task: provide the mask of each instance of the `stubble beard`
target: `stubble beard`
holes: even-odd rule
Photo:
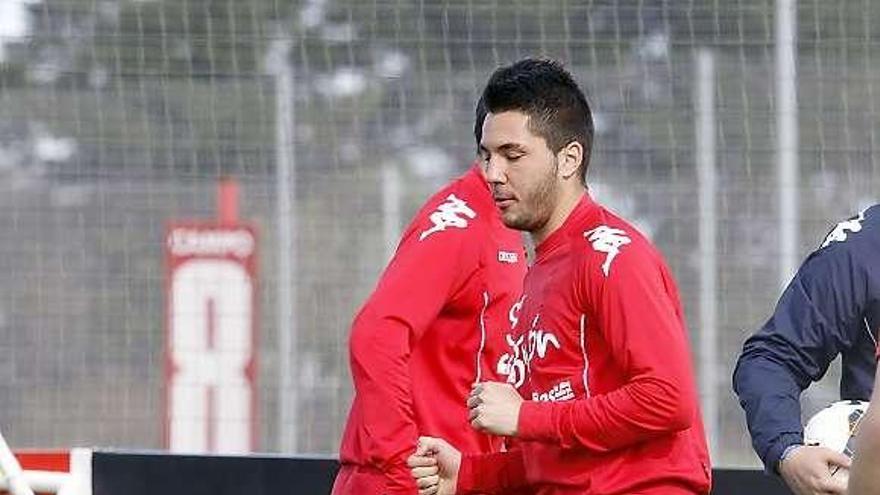
[[[533,233],[544,227],[551,217],[556,198],[558,185],[556,181],[556,174],[558,165],[554,157],[553,167],[550,172],[544,176],[531,192],[521,197],[521,201],[514,206],[520,211],[510,211],[502,213],[502,220],[507,227],[518,230]]]

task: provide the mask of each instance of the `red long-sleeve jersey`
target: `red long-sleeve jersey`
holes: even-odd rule
[[[481,169],[476,166],[429,199],[406,230],[396,252],[375,289],[354,320],[350,337],[350,365],[356,392],[341,444],[341,469],[334,486],[333,495],[389,495],[418,493],[405,460],[414,451],[419,435],[441,436],[463,451],[491,452],[499,449],[501,440],[471,430],[465,401],[474,381],[498,379],[495,366],[504,350],[509,311],[521,292],[526,263],[521,233],[504,228]]]
[[[514,384],[526,400],[520,410],[516,444],[510,451],[485,455],[465,455],[459,475],[458,493],[512,493],[518,488],[537,495],[613,494],[668,495],[709,493],[711,471],[705,438],[700,417],[683,314],[676,285],[659,252],[632,227],[585,195],[563,224],[537,247],[535,264],[529,271],[510,337],[512,348],[503,360],[508,364],[508,381]]]

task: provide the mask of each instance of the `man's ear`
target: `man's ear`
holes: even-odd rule
[[[584,149],[580,142],[572,141],[563,147],[557,154],[558,171],[564,179],[568,179],[577,174],[584,156]]]

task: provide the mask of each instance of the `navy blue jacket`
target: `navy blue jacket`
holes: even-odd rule
[[[841,399],[870,399],[876,365],[875,354],[877,334],[880,327],[880,205],[874,205],[856,216],[837,225],[828,235],[820,247],[807,258],[780,298],[774,313],[758,332],[746,340],[733,375],[733,385],[745,413],[754,448],[762,460],[768,472],[775,473],[779,458],[786,447],[803,442],[800,395],[811,383],[820,380],[839,353],[842,357]]]

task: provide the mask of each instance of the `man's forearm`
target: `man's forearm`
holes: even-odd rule
[[[760,352],[753,350],[744,354],[737,365],[733,379],[734,389],[745,412],[749,431],[755,451],[762,460],[768,473],[775,474],[780,457],[788,446],[803,443],[803,427],[801,423],[801,409],[799,400],[801,389],[788,371],[774,359]]]
[[[680,386],[668,380],[645,379],[635,381],[607,394],[566,402],[524,402],[521,409],[518,438],[554,443],[564,448],[584,448],[598,452],[606,452],[623,448],[673,432],[689,428],[696,416],[696,407],[687,386]]]
[[[458,477],[458,481],[456,493],[460,495],[493,494],[513,494],[528,483],[527,478],[527,472],[522,450],[515,449],[510,451],[484,454],[463,455]]]
[[[415,487],[406,464],[406,458],[415,448],[418,436],[412,404],[410,379],[408,371],[409,353],[405,328],[397,328],[389,320],[362,316],[353,327],[351,345],[352,370],[357,398],[362,404],[360,411],[364,415],[362,423],[367,426],[359,434],[363,436],[362,443],[370,448],[367,454],[369,462],[385,474],[388,491],[394,494],[415,493]]]
[[[875,494],[880,486],[880,388],[880,368],[878,368],[875,377],[875,383],[869,408],[865,416],[860,423],[856,438],[856,447],[850,474],[848,495],[868,495]]]
[[[856,440],[856,448],[850,473],[848,495],[873,495],[877,493],[877,487],[880,487],[880,416],[875,405],[871,407],[875,410],[864,417],[859,427],[859,431]]]

